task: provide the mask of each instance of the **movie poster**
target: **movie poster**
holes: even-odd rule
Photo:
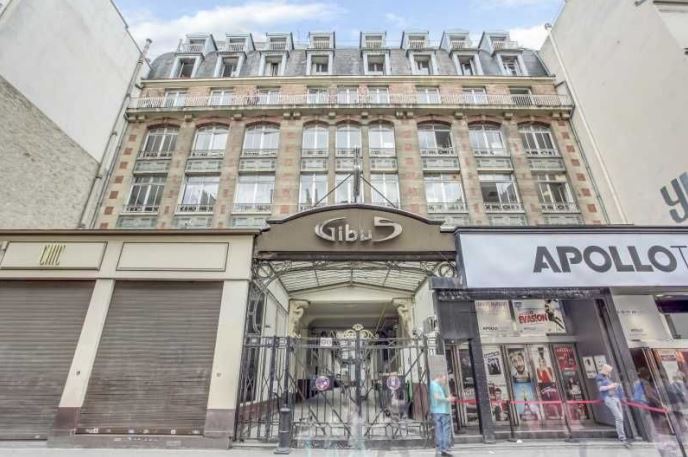
[[[462,391],[463,399],[469,402],[464,404],[464,408],[466,416],[466,420],[467,424],[477,423],[478,419],[478,414],[477,405],[471,400],[475,400],[475,387],[473,375],[473,371],[471,361],[470,354],[468,349],[461,348],[458,352],[460,368],[462,376]]]
[[[502,360],[500,349],[496,346],[484,346],[483,351],[485,364],[485,368],[487,373],[488,389],[491,402],[491,409],[494,421],[498,424],[508,423],[509,419],[509,408],[508,404],[509,396],[506,380],[506,375]]]
[[[481,335],[514,335],[513,321],[508,300],[481,300],[475,302],[477,318]]]
[[[533,378],[528,367],[527,358],[524,347],[511,347],[507,349],[507,356],[510,368],[510,379],[513,391],[514,401],[524,403],[516,403],[515,408],[516,414],[519,420],[523,422],[536,421],[539,419],[539,411],[536,403],[526,403],[537,400],[535,393],[533,382]]]
[[[523,335],[541,335],[567,333],[559,300],[554,300],[550,299],[546,300],[535,299],[533,300],[514,300],[513,305],[517,323]]]
[[[561,398],[557,389],[555,372],[552,365],[550,352],[548,347],[544,345],[529,346],[531,359],[535,366],[535,370],[537,389],[540,399],[544,402],[560,402]],[[543,403],[541,408],[544,414],[544,418],[548,420],[560,420],[562,417],[562,404],[557,404]]]
[[[562,375],[563,388],[567,401],[579,401],[584,400],[581,381],[573,347],[568,345],[558,345],[554,347],[555,357]],[[571,420],[581,420],[588,419],[588,409],[582,404],[570,403],[568,409]]]

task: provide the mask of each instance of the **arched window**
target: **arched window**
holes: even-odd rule
[[[526,124],[519,127],[519,131],[525,152],[530,155],[543,156],[557,156],[558,152],[556,148],[550,128],[548,126],[539,124]]]
[[[503,140],[503,136],[499,126],[492,124],[473,124],[469,126],[469,130],[470,142],[475,156],[496,156],[507,155],[507,151]]]
[[[420,151],[422,156],[432,156],[453,155],[454,153],[450,130],[448,125],[437,123],[425,123],[418,126],[418,136]]]
[[[361,131],[358,125],[350,123],[345,123],[337,126],[336,143],[337,156],[344,157],[353,157],[356,149],[360,150],[361,146]]]
[[[242,156],[272,156],[276,155],[279,147],[279,126],[272,124],[258,124],[250,126],[246,129],[242,152]]]
[[[171,127],[159,127],[151,129],[148,131],[141,150],[140,155],[141,158],[167,158],[171,156],[176,146],[176,141],[179,128],[170,126]]]
[[[386,157],[395,156],[395,141],[393,125],[386,123],[380,122],[369,125],[369,153],[370,157]]]
[[[213,125],[199,128],[196,132],[191,157],[221,157],[224,155],[228,134],[228,127],[221,125]]]
[[[311,124],[304,127],[303,135],[302,154],[309,157],[316,156],[328,156],[329,142],[328,127],[324,124]]]

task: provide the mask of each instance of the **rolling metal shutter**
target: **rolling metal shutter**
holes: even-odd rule
[[[117,282],[115,288],[79,421],[78,433],[203,434],[222,290],[222,283],[194,282]]]
[[[52,425],[77,344],[94,285],[94,282],[21,281],[0,281],[0,439],[45,439]]]

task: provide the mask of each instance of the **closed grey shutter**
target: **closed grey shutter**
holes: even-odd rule
[[[94,285],[89,282],[23,281],[0,281],[0,439],[45,439],[52,425],[77,344]]]
[[[79,421],[78,433],[103,433],[202,434],[204,425],[222,290],[222,283],[195,282],[118,282],[115,287]]]

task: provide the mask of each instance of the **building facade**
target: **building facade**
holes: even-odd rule
[[[0,148],[4,163],[0,176],[3,200],[0,204],[0,228],[75,228],[90,222],[115,152],[125,127],[124,110],[130,96],[135,93],[134,82],[149,69],[140,49],[127,30],[127,25],[112,1],[106,0],[89,1],[75,0],[45,4],[28,0],[7,0],[0,6],[0,98],[3,108],[0,112],[0,121],[4,127],[0,133]]]
[[[687,223],[688,161],[685,154],[686,132],[682,127],[688,120],[684,107],[688,101],[688,90],[684,82],[688,76],[688,61],[685,54],[688,44],[688,2],[679,0],[629,1],[601,1],[593,9],[583,0],[568,0],[539,53],[549,69],[555,76],[561,92],[570,94],[577,105],[571,122],[578,135],[612,223],[674,225]],[[647,70],[639,71],[639,64]]]
[[[394,207],[455,225],[600,224],[606,222],[568,119],[574,108],[567,96],[558,95],[552,79],[534,52],[522,48],[502,32],[484,32],[479,43],[471,43],[466,31],[445,32],[440,43],[431,42],[428,33],[405,33],[400,46],[385,41],[385,33],[362,33],[359,49],[337,48],[334,33],[312,33],[307,44],[294,43],[291,34],[268,34],[266,43],[255,43],[250,35],[228,35],[222,43],[207,35],[190,35],[181,41],[177,50],[157,57],[139,98],[133,99],[127,112],[130,125],[95,226],[101,228],[155,228],[260,227],[268,217],[282,218],[315,206],[360,202]],[[362,170],[363,192],[355,198],[352,174],[358,163]]]

